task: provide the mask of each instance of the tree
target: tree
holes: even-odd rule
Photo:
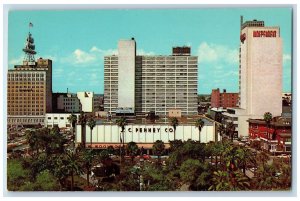
[[[247,163],[255,164],[255,159],[253,154],[250,149],[249,149],[245,147],[239,147],[237,151],[238,158],[239,164],[242,167],[243,171],[245,177],[246,175],[246,171]]]
[[[202,118],[198,118],[200,119],[197,119],[195,123],[195,127],[197,127],[199,131],[199,142],[201,142],[201,135],[200,134],[202,129],[204,125],[204,120],[203,122]]]
[[[266,122],[267,126],[267,136],[269,136],[270,123],[272,120],[272,114],[270,112],[266,112],[265,114],[264,112],[264,121]]]
[[[89,186],[89,179],[91,170],[94,157],[94,154],[92,149],[88,149],[90,150],[84,150],[82,154],[81,161],[82,159],[82,164],[83,168],[86,170],[87,178],[87,186]]]
[[[75,143],[74,145],[75,141],[75,128],[76,128],[75,126],[77,122],[77,116],[72,113],[68,118],[67,118],[70,123],[71,123],[72,129],[72,137],[73,145],[75,148]]]
[[[177,150],[182,146],[183,146],[183,144],[182,140],[174,140],[169,142],[170,144],[170,149],[169,147],[171,153],[172,152],[173,152]]]
[[[92,131],[95,126],[96,126],[96,122],[92,116],[88,121],[87,124],[89,127],[91,132],[90,133],[90,140],[91,144],[90,145],[92,150]]]
[[[72,176],[71,177],[71,191],[73,191],[74,185],[74,175],[83,173],[78,160],[78,155],[72,151],[67,151],[66,154],[66,160],[67,166],[66,164],[68,171],[68,175]]]
[[[158,163],[160,164],[160,158],[163,153],[163,152],[165,149],[165,145],[163,141],[159,140],[158,140],[153,144],[152,149],[155,155],[157,155],[158,159]]]
[[[176,138],[176,128],[179,124],[179,122],[177,118],[176,117],[172,117],[170,121],[171,121],[171,126],[173,127],[174,131],[174,141]]]
[[[136,143],[134,142],[129,142],[127,145],[127,151],[128,151],[132,161],[132,163],[134,162],[134,158],[137,154],[138,150],[138,147]]]
[[[120,149],[121,158],[123,159],[124,145],[124,139],[125,141],[124,137],[125,127],[127,125],[127,121],[125,117],[122,117],[116,120],[116,124],[121,128],[122,138],[120,136],[120,142],[122,146],[122,150]],[[121,149],[121,146],[120,147]]]
[[[34,155],[34,152],[36,152],[37,156],[39,155],[39,151],[40,145],[37,133],[35,130],[29,130],[31,131],[26,131],[26,140],[29,145],[30,148],[33,155]]]
[[[195,190],[207,190],[209,187],[209,182],[211,173],[210,172],[209,167],[207,163],[202,163],[198,160],[194,159],[189,159],[185,161],[184,161],[180,167],[180,177],[183,182],[188,184],[189,186]]]
[[[67,162],[64,154],[61,154],[54,158],[53,158],[52,162],[53,164],[53,168],[50,170],[55,177],[56,177],[59,182],[60,186],[60,191],[62,190],[65,185],[66,180],[68,176],[68,171],[69,171],[67,166]]]
[[[84,148],[86,147],[86,131],[85,126],[86,128],[87,119],[86,114],[85,116],[84,112],[81,112],[80,116],[79,117],[79,123],[81,126],[81,142]]]

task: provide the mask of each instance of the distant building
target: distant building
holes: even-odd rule
[[[118,55],[105,56],[104,61],[104,110],[110,113],[122,112],[122,110],[127,113],[144,115],[150,111],[155,111],[156,115],[168,116],[168,109],[180,109],[183,115],[193,115],[197,114],[197,98],[198,60],[197,56],[191,56],[190,51],[190,47],[173,47],[173,55],[167,56],[162,55],[148,56],[145,55],[141,56],[136,56],[136,43],[134,39],[131,40],[120,40],[118,44]]]
[[[84,112],[93,112],[94,106],[94,93],[92,92],[77,92],[77,96],[80,101],[83,113]]]
[[[68,93],[64,95],[60,95],[57,99],[57,109],[59,110],[63,110],[64,112],[71,113],[78,113],[82,111],[82,109],[80,101],[76,95],[77,94],[75,94]]]
[[[99,111],[103,111],[104,109],[104,98],[103,94],[94,94],[93,105],[93,111],[95,112]]]
[[[249,124],[249,134],[250,140],[257,140],[261,142],[261,148],[275,154],[278,153],[287,152],[291,152],[291,118],[276,117],[271,121],[269,127],[263,119],[250,119],[248,120]]]
[[[211,107],[215,107],[217,108],[221,107],[224,108],[233,107],[237,107],[239,98],[239,94],[237,93],[227,93],[225,88],[221,94],[219,88],[215,89],[213,89],[211,95]]]
[[[249,119],[262,119],[265,112],[271,112],[275,116],[280,116],[282,112],[282,54],[282,40],[280,36],[280,27],[266,27],[263,21],[254,20],[243,23],[243,19],[241,16],[240,45],[239,88],[239,108],[232,108],[232,113],[224,113],[225,116],[238,117],[238,134],[241,136],[247,136],[249,131],[248,127],[249,125],[247,121]]]
[[[45,127],[52,128],[55,126],[58,126],[60,128],[71,128],[72,125],[71,124],[68,119],[68,118],[72,113],[47,113],[45,116]],[[77,113],[78,114],[73,113],[73,114],[77,116],[77,119],[79,119],[79,115],[81,114]]]

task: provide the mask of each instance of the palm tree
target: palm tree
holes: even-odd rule
[[[86,127],[87,118],[85,114],[83,113],[85,112],[81,112],[80,116],[79,117],[79,124],[81,124],[81,142],[83,147],[85,148],[86,146],[86,132],[85,125]]]
[[[90,117],[90,118],[87,123],[87,124],[90,128],[91,132],[90,133],[90,139],[91,145],[90,143],[91,150],[92,148],[92,131],[96,124],[96,122],[93,117]]]
[[[120,141],[121,145],[123,145],[121,150],[121,146],[120,145],[120,150],[121,158],[123,158],[123,153],[122,153],[124,150],[124,138],[125,126],[127,125],[127,121],[125,117],[122,117],[116,120],[116,124],[121,128],[122,138],[120,136]]]
[[[71,177],[71,191],[73,191],[74,185],[74,174],[81,174],[82,172],[82,170],[79,164],[78,157],[78,155],[72,151],[67,151],[66,154],[66,159],[68,172]]]
[[[60,184],[60,191],[62,190],[66,180],[68,176],[67,171],[68,173],[67,165],[66,167],[66,162],[63,157],[63,155],[61,155],[52,159],[52,161],[54,165],[53,166],[50,170],[52,173],[58,180]]]
[[[239,147],[237,151],[238,159],[240,165],[241,165],[243,169],[244,177],[246,174],[246,169],[247,163],[254,163],[255,158],[254,157],[254,156],[251,151],[251,150],[245,147]]]
[[[176,128],[179,124],[179,122],[177,118],[176,117],[172,117],[170,121],[171,121],[171,124],[174,129],[174,141],[176,138]]]
[[[137,144],[134,142],[129,142],[127,145],[127,149],[129,153],[129,154],[131,157],[132,163],[134,162],[134,158],[137,154],[138,148]]]
[[[83,155],[82,153],[82,158],[83,166],[86,170],[87,174],[87,186],[89,186],[89,180],[90,172],[91,170],[94,157],[94,154],[92,149],[88,150],[84,150]]]
[[[155,155],[157,155],[158,159],[158,163],[160,163],[160,157],[165,149],[165,145],[163,141],[159,140],[158,140],[153,144],[152,148]]]
[[[200,119],[197,119],[195,123],[195,127],[197,127],[199,131],[199,141],[201,144],[201,135],[200,134],[202,129],[204,125],[204,120],[203,122],[202,118],[198,118]]]
[[[267,135],[269,138],[270,121],[271,123],[272,118],[272,114],[270,112],[266,112],[265,114],[264,112],[264,121],[266,122],[267,126]]]
[[[74,145],[75,141],[75,125],[77,121],[77,116],[72,113],[68,118],[67,118],[70,123],[71,123],[72,129],[72,135],[73,147],[75,147],[75,143]]]
[[[28,143],[30,148],[32,151],[33,154],[35,150],[38,157],[39,153],[39,141],[38,136],[36,132],[37,131],[32,130],[30,131],[26,131],[26,137],[27,143]]]

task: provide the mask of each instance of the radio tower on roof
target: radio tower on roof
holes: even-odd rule
[[[24,46],[23,50],[25,53],[24,61],[30,62],[34,62],[35,60],[34,56],[36,53],[35,49],[34,40],[31,33],[30,32],[30,28],[34,26],[33,25],[30,21],[29,26],[29,31],[28,36],[26,40],[25,47]]]

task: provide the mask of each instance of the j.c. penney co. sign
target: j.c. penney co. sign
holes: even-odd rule
[[[167,132],[171,133],[175,130],[172,128],[146,128],[147,127],[143,128],[133,128],[129,127],[128,129],[127,127],[127,131],[131,133],[133,132],[138,133],[161,133],[161,131],[163,131],[167,133],[169,133]]]

